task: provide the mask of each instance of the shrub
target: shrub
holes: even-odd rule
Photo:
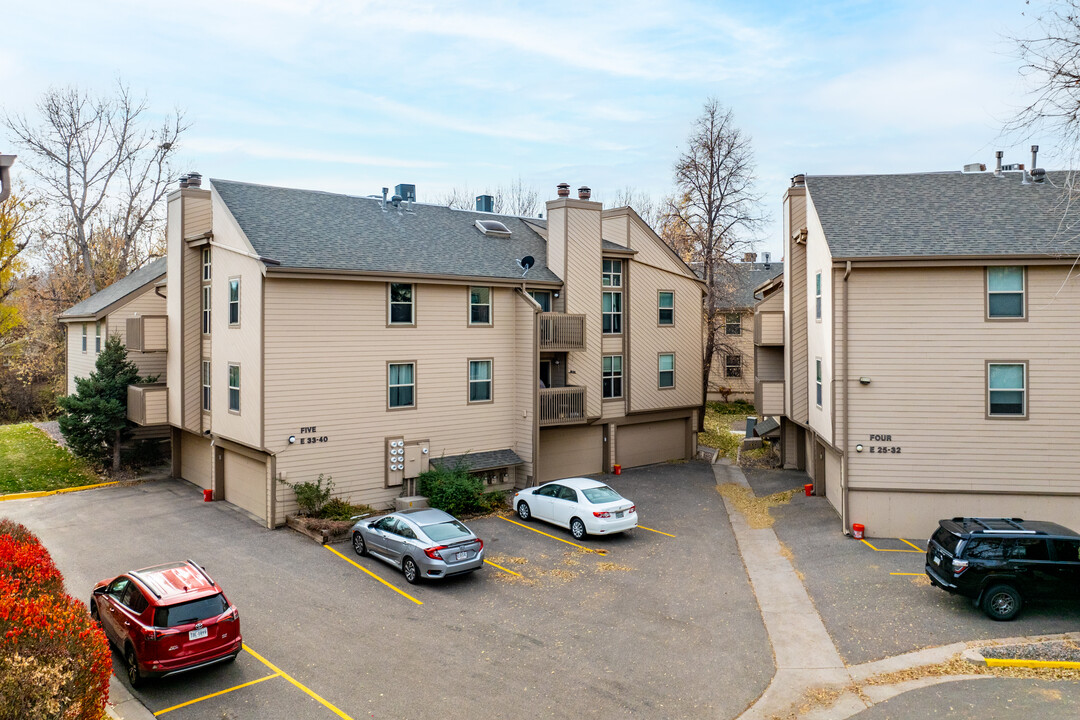
[[[330,520],[349,520],[354,516],[368,514],[376,514],[376,510],[370,506],[362,504],[356,505],[340,498],[335,498],[327,501],[322,507],[318,514],[319,518]]]
[[[334,486],[331,476],[320,474],[315,482],[289,483],[283,479],[278,481],[294,490],[301,515],[316,516],[329,500]]]
[[[503,494],[498,492],[485,492],[483,482],[479,479],[470,475],[463,463],[451,469],[438,468],[427,471],[419,476],[419,493],[427,497],[430,505],[455,516],[492,512],[503,504]]]
[[[40,540],[22,526],[0,519],[0,719],[37,718],[44,720],[100,720],[104,714],[112,668],[112,658],[103,631],[91,620],[84,603],[64,593],[61,575]]]

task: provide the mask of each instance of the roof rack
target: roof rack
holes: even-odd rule
[[[152,582],[146,577],[142,575],[140,571],[132,571],[127,574],[137,580],[149,590],[157,599],[161,599],[161,595],[157,590]]]
[[[216,587],[216,583],[212,579],[201,566],[189,558],[186,562],[195,567],[204,578],[208,581],[210,585]]]
[[[989,534],[1039,534],[1039,531],[1023,527],[1023,518],[987,518],[965,517],[955,517],[954,521],[966,524],[973,524],[982,528],[978,532]]]

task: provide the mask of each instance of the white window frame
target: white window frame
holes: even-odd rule
[[[414,361],[387,362],[387,408],[390,410],[398,410],[414,408],[417,406],[417,363]],[[390,374],[392,366],[411,366],[412,370],[410,383],[390,383]],[[391,388],[411,387],[412,391],[412,400],[411,404],[403,404],[395,405],[391,404]]]
[[[606,400],[615,399],[621,399],[623,396],[623,355],[605,355],[602,359],[602,399]],[[616,380],[619,392],[615,393]],[[618,366],[616,370],[616,360]],[[611,389],[609,393],[609,385]]]
[[[823,407],[823,403],[822,358],[816,358],[816,405],[819,409]]]
[[[739,313],[725,313],[724,326],[724,331],[725,335],[737,336],[741,336],[742,324],[742,315]],[[735,322],[731,322],[731,318],[735,318]]]
[[[477,404],[490,403],[494,401],[493,367],[493,358],[468,359],[468,404]],[[486,379],[473,379],[472,374],[473,364],[486,364],[488,369]],[[488,384],[488,397],[485,399],[473,399],[473,386],[483,384]]]
[[[241,279],[238,277],[229,278],[228,287],[228,318],[230,327],[240,327],[240,289]],[[234,314],[235,309],[235,320],[233,319]],[[234,297],[234,288],[235,290],[235,300]]]
[[[211,334],[211,315],[212,285],[202,285],[202,307],[201,328],[203,336]]]
[[[96,321],[95,326],[95,354],[100,354],[102,345],[101,342],[101,321]]]
[[[468,324],[471,326],[483,326],[485,327],[493,325],[493,289],[488,286],[471,286],[468,291],[469,293],[469,320]],[[482,290],[487,292],[487,303],[473,301],[473,292],[477,290]],[[474,309],[487,308],[487,321],[478,321],[474,319]]]
[[[622,292],[617,290],[611,290],[602,292],[602,326],[603,334],[608,335],[618,335],[622,334],[622,317],[623,313],[622,306]],[[603,310],[603,298],[610,295],[612,298],[612,311]],[[610,326],[612,330],[603,330],[604,323],[609,317],[612,318]],[[613,309],[618,305],[618,310]]]
[[[211,362],[208,360],[202,360],[201,364],[202,380],[202,412],[210,412],[211,408]]]
[[[82,329],[82,337],[81,350],[83,354],[87,353],[88,347],[88,339],[87,322],[81,323]]]
[[[387,283],[387,326],[412,327],[416,325],[416,284],[412,283]],[[409,288],[409,302],[407,303],[393,300],[393,290],[394,286],[403,286]],[[407,306],[409,307],[409,321],[393,321],[393,310],[394,306]]]
[[[818,271],[815,276],[815,313],[816,321],[820,322],[822,319],[822,272]]]
[[[669,353],[658,353],[658,389],[674,389],[676,377],[675,375],[676,363],[675,352]],[[671,357],[671,370],[663,370],[661,367],[661,362],[664,357]],[[671,379],[671,385],[663,385],[663,378],[666,373],[670,373]]]
[[[202,249],[202,282],[209,282],[212,277],[212,260],[211,247],[207,246]]]
[[[1026,320],[1027,295],[1026,270],[1026,266],[989,266],[985,271],[987,297],[986,302],[986,317],[990,320]],[[1020,291],[1012,290],[990,290],[990,274],[992,269],[1004,269],[1013,268],[1020,270],[1021,286]],[[997,315],[991,314],[991,298],[995,295],[1020,295],[1021,309],[1019,315]]]
[[[603,264],[602,283],[603,287],[622,288],[622,278],[623,272],[622,267],[622,260],[613,258],[603,258]]]
[[[241,386],[240,363],[228,363],[227,377],[228,393],[228,409],[230,413],[240,414],[241,410]],[[235,367],[236,385],[233,384],[233,370]],[[235,394],[235,404],[234,401],[234,392]]]
[[[1028,399],[1028,361],[986,361],[986,415],[987,419],[1027,419],[1029,410]],[[1022,388],[991,388],[991,368],[1002,367],[1022,367]],[[992,413],[992,395],[994,391],[1003,392],[1020,392],[1022,396],[1022,413]]]
[[[670,327],[675,325],[675,295],[674,291],[668,290],[658,290],[657,301],[657,323],[659,327]],[[666,310],[670,311],[670,321],[664,322],[662,313]],[[665,295],[670,298],[670,305],[666,307],[662,304]]]

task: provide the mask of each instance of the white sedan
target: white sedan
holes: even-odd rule
[[[603,535],[625,531],[637,527],[636,506],[604,483],[581,477],[558,480],[533,488],[527,488],[514,494],[513,507],[519,518],[526,521],[533,517],[569,529],[575,539],[582,539],[587,534]]]

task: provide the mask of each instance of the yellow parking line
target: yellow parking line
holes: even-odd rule
[[[352,718],[289,675],[275,666],[245,644],[244,649],[269,668],[333,712],[344,720],[352,720]]]
[[[233,691],[260,683],[273,678],[280,676],[280,673],[275,673],[265,677],[245,683],[217,692],[206,695],[177,705],[155,712],[154,715],[159,716],[172,711],[215,697],[226,694]]]
[[[484,562],[497,568],[505,572],[515,576],[521,577],[520,573],[510,570],[498,564],[485,559]]]
[[[643,526],[639,525],[636,527],[656,533],[668,536],[673,538],[676,537],[675,535],[657,530]]]
[[[1080,662],[1062,661],[1043,661],[1035,660],[984,658],[988,667],[1024,667],[1047,668],[1080,669]]]
[[[0,501],[39,498],[64,493],[93,489],[118,484],[119,480],[101,483],[46,491],[40,491],[0,495]]]
[[[922,576],[926,573],[918,573],[896,572],[891,572],[890,575],[901,576]]]
[[[901,541],[907,544],[913,548],[920,553],[925,552],[925,549],[921,548],[906,540],[907,539],[900,538]]]
[[[922,553],[925,551],[919,550],[895,549],[883,549],[877,548],[866,540],[861,538],[861,542],[862,542],[875,551],[880,552],[895,552],[910,553],[917,552]]]
[[[341,553],[326,545],[325,548],[353,565],[357,568],[369,575],[383,584],[419,605],[423,605],[423,602],[396,587],[363,567],[351,559]]]
[[[546,533],[518,522],[509,519],[503,516],[497,516],[506,521],[545,536],[576,547],[586,552],[590,552],[602,555],[606,555],[608,550],[589,548]]]

